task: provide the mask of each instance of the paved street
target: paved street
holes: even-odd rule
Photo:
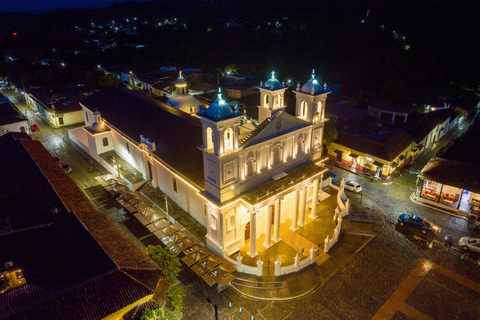
[[[377,319],[453,319],[480,319],[480,294],[477,289],[480,282],[480,266],[462,257],[454,251],[443,251],[443,237],[449,233],[455,239],[454,246],[458,248],[458,239],[463,236],[478,237],[480,231],[462,219],[448,215],[414,203],[410,200],[416,178],[415,170],[421,169],[425,161],[421,161],[404,172],[388,185],[369,180],[337,168],[333,169],[339,176],[339,180],[344,176],[346,181],[354,179],[362,184],[364,191],[359,195],[348,193],[349,197],[372,200],[384,213],[387,222],[383,231],[327,282],[311,294],[292,301],[263,301],[246,298],[230,287],[218,294],[191,271],[185,270],[181,274],[182,284],[188,289],[184,305],[184,319],[215,319],[213,308],[206,301],[207,297],[218,306],[219,319],[251,319],[252,315],[257,319],[369,319],[377,315]],[[22,112],[26,110],[29,121],[40,125],[40,130],[31,134],[33,138],[42,142],[51,154],[62,159],[72,167],[73,171],[69,176],[83,189],[99,184],[94,178],[99,172],[88,173],[93,166],[68,144],[68,128],[52,129],[31,111],[21,100],[6,93]],[[397,226],[397,217],[403,213],[414,213],[424,217],[441,227],[441,231],[432,238],[440,242],[429,248],[432,237],[424,237],[419,240],[420,236]],[[415,276],[422,265],[430,266],[421,274],[421,278]],[[387,308],[391,313],[376,313]],[[477,261],[480,256],[470,254]],[[403,298],[398,300],[397,294],[401,294]]]

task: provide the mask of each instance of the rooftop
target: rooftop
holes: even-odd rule
[[[5,102],[1,103],[0,101],[0,125],[5,125],[9,124],[23,121],[27,121],[26,117],[20,112],[18,110],[11,102]]]
[[[203,144],[201,123],[199,119],[186,114],[158,100],[154,103],[134,96],[135,92],[130,93],[119,88],[112,88],[97,92],[81,103],[92,111],[98,108],[102,113],[102,117],[111,125],[136,142],[140,143],[140,134],[144,136],[157,144],[155,154],[173,168],[200,187],[204,188],[203,161],[203,154],[197,147]]]
[[[107,217],[96,210],[83,193],[65,173],[39,141],[33,141],[26,133],[10,134],[0,137],[0,149],[8,148],[9,152],[0,154],[0,174],[7,179],[0,179],[0,199],[8,206],[0,206],[0,218],[9,217],[13,232],[0,234],[0,261],[14,261],[14,266],[22,269],[27,284],[0,295],[1,319],[25,318],[46,319],[101,319],[151,293],[161,272],[156,265],[119,230]]]

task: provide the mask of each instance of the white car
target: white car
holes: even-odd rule
[[[474,251],[480,253],[480,239],[476,238],[474,238],[462,237],[459,241],[459,245],[462,249],[466,251],[469,250]]]
[[[345,189],[349,190],[355,193],[362,191],[362,186],[361,188],[360,184],[354,181],[349,181],[345,183]]]

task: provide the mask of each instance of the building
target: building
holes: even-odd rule
[[[28,121],[26,117],[6,98],[0,98],[0,136],[1,136],[9,132],[28,132],[29,130]]]
[[[418,177],[417,186],[417,201],[424,202],[448,209],[460,210],[464,213],[471,213],[480,214],[480,186],[478,182],[480,178],[480,164],[478,160],[480,156],[480,145],[478,139],[480,132],[480,126],[477,120],[465,134],[448,145],[437,153],[426,165],[421,171]]]
[[[0,294],[0,319],[102,319],[121,310],[125,313],[135,305],[151,296],[161,275],[161,270],[104,214],[98,211],[52,157],[39,141],[34,141],[26,133],[10,133],[0,137],[0,149],[10,151],[0,153],[0,198],[2,202],[0,209],[0,221],[8,221],[10,228],[0,234],[0,275],[5,261],[13,261],[14,267],[20,268],[27,283]]]
[[[179,76],[175,82],[176,89],[176,93],[167,100],[166,104],[167,104],[177,109],[189,114],[195,114],[200,111],[199,104],[198,100],[194,97],[188,93],[186,79],[182,75],[181,69],[179,72]]]
[[[26,104],[33,110],[38,113],[41,118],[53,128],[58,128],[83,123],[83,114],[78,102],[82,99],[80,95],[67,88],[60,93],[54,94],[51,89],[49,89],[42,87],[28,87],[24,93]]]
[[[329,106],[328,110],[340,118],[336,126],[338,138],[328,146],[328,157],[333,161],[349,168],[355,172],[362,172],[370,176],[385,180],[390,179],[395,172],[409,163],[412,159],[423,156],[431,150],[439,140],[456,128],[459,120],[458,114],[453,109],[444,109],[422,114],[414,113],[415,109],[410,106],[381,103],[377,101],[370,105],[366,116],[363,110],[339,104],[334,104]]]
[[[321,161],[323,130],[326,121],[324,107],[328,93],[318,83],[313,73],[310,80],[296,91],[295,115],[287,114],[284,96],[287,88],[273,76],[259,86],[260,96],[257,121],[243,121],[243,114],[225,102],[219,89],[216,100],[193,117],[184,113],[172,112],[171,107],[160,103],[157,107],[137,99],[121,88],[115,88],[96,93],[81,103],[86,126],[70,130],[69,135],[71,139],[112,173],[119,173],[134,190],[147,181],[159,188],[199,222],[207,228],[207,245],[222,257],[239,250],[248,239],[255,239],[265,233],[265,247],[281,240],[280,223],[292,218],[292,231],[305,226],[305,216],[309,211],[311,217],[315,217],[319,190],[325,168],[317,163]],[[124,174],[117,168],[128,164],[134,173]],[[255,241],[250,241],[249,256],[256,256]]]

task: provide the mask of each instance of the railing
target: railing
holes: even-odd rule
[[[341,230],[342,218],[349,214],[350,205],[350,201],[348,198],[345,202],[343,201],[344,191],[344,179],[342,179],[337,196],[337,207],[335,210],[334,221],[336,221],[336,225],[333,236],[331,238],[327,235],[324,246],[324,252],[327,253],[333,246],[338,240],[340,235]]]

